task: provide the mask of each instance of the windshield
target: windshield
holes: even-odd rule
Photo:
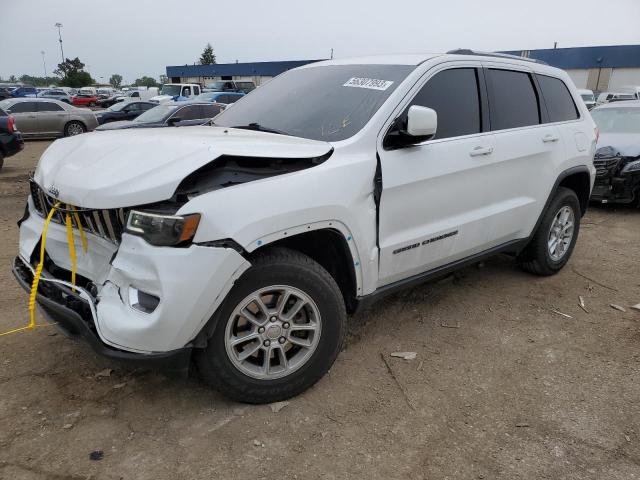
[[[592,94],[581,94],[582,99],[586,102],[593,102],[594,100],[594,95]]]
[[[601,133],[633,133],[640,134],[640,108],[602,108],[591,112],[592,116],[598,127]]]
[[[276,130],[289,135],[324,141],[339,141],[351,137],[363,128],[389,96],[415,67],[404,65],[332,65],[288,71],[259,88],[216,118],[216,125],[231,127],[256,124],[265,129]]]
[[[214,90],[222,90],[225,86],[226,83],[229,83],[229,81],[217,81],[207,84],[207,88]]]
[[[135,119],[134,118],[133,122],[138,123],[152,123],[164,121],[172,112],[179,108],[179,105],[159,105],[143,113]]]
[[[181,85],[170,84],[166,84],[164,85],[163,85],[160,93],[163,95],[176,96],[180,95],[181,91]]]

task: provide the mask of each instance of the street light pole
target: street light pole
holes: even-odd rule
[[[47,73],[46,68],[45,55],[45,51],[41,51],[43,63],[44,74],[45,80],[46,82]]]
[[[54,25],[54,26],[58,28],[59,38],[60,47],[61,53],[62,62],[63,64],[65,60],[64,56],[62,40],[61,35],[61,28],[63,25],[59,22]]]

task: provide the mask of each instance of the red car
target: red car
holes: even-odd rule
[[[75,106],[88,106],[92,107],[97,104],[98,98],[96,95],[88,94],[77,94],[71,98],[72,104]]]

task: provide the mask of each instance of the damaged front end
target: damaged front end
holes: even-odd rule
[[[597,149],[594,159],[594,165],[596,169],[596,178],[591,197],[591,201],[602,203],[637,204],[640,206],[640,152],[636,155],[624,155],[616,148],[609,146]]]

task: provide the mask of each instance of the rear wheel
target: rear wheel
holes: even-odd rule
[[[560,186],[543,217],[530,243],[521,255],[523,269],[535,274],[545,276],[554,274],[561,270],[568,261],[571,255],[578,237],[581,216],[580,203],[574,191]]]
[[[335,281],[326,270],[310,258],[296,251],[285,249],[275,249],[257,258],[237,282],[212,319],[215,327],[206,347],[196,352],[196,360],[203,379],[233,400],[250,403],[267,403],[287,399],[304,391],[320,379],[332,365],[340,350],[344,338],[346,314],[343,298]]]
[[[68,137],[77,135],[86,132],[86,128],[82,122],[76,121],[70,121],[65,127],[64,131],[64,135]]]

